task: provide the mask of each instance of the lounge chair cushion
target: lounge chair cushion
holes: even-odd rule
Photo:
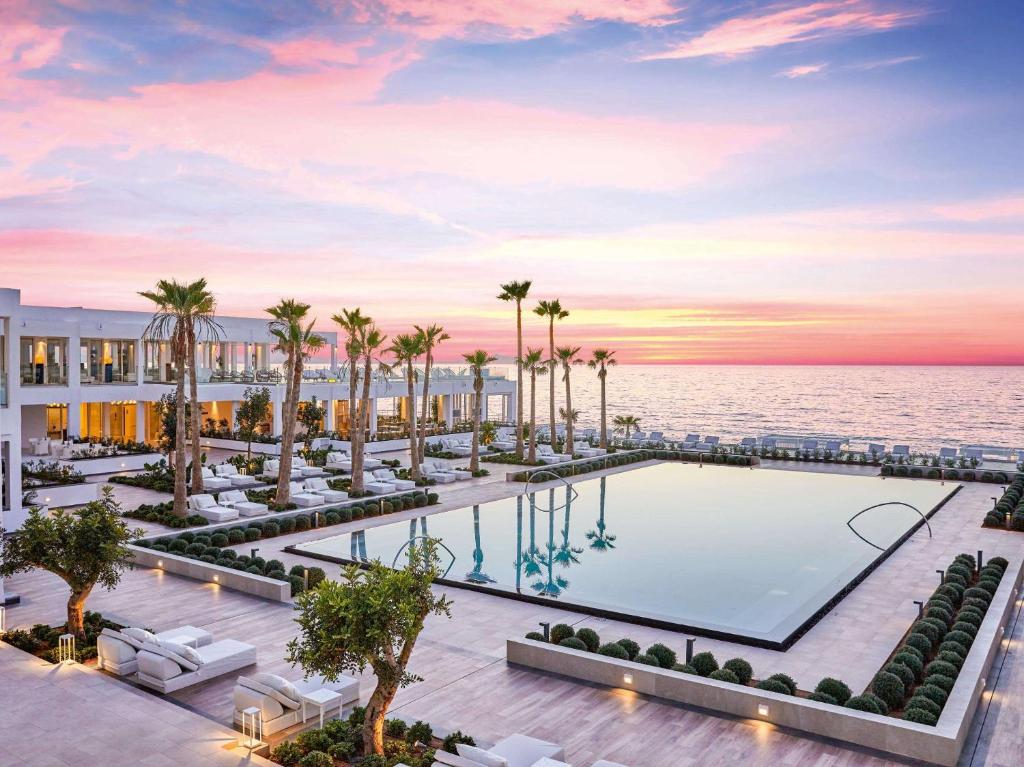
[[[133,644],[135,640],[124,641],[127,638],[105,628],[103,633],[97,639],[97,648],[103,663],[110,663],[119,666],[135,661],[138,649],[142,646]]]
[[[203,663],[203,659],[196,649],[189,646],[165,640],[157,640],[158,645],[185,659],[189,662],[197,667]]]
[[[508,762],[504,757],[493,754],[481,748],[461,743],[456,745],[456,749],[459,756],[472,760],[486,767],[507,767]]]
[[[151,654],[159,656],[177,664],[183,669],[189,671],[196,671],[202,663],[202,658],[200,657],[200,662],[196,663],[190,658],[176,651],[176,648],[181,648],[182,646],[175,643],[165,642],[158,642],[148,642],[143,646],[143,650]],[[140,653],[140,669],[142,668],[141,663],[141,657],[146,653]],[[171,677],[157,677],[162,679],[166,679]]]
[[[244,676],[234,688],[233,693],[235,711],[243,711],[248,708],[253,707],[260,708],[263,722],[269,722],[283,715],[285,710],[281,702],[270,695],[256,689],[250,679],[243,684]]]
[[[211,494],[198,494],[200,495],[195,495],[191,498],[194,508],[198,509],[211,508],[217,506],[217,503]]]
[[[301,699],[299,691],[292,682],[277,675],[266,673],[258,673],[244,678],[253,683],[255,689],[276,699],[283,705],[293,710],[301,707]]]
[[[528,767],[541,759],[545,757],[555,760],[564,760],[564,751],[560,746],[535,738],[521,734],[513,734],[501,740],[490,749],[490,753],[505,757],[509,763],[509,767]]]
[[[137,657],[138,668],[140,673],[158,680],[165,681],[181,675],[183,671],[182,667],[178,662],[158,654],[154,649],[157,645],[149,644],[146,649],[154,651],[139,653]]]
[[[433,767],[435,767],[440,764],[451,767],[484,767],[479,762],[454,754],[441,750],[437,750],[434,755],[435,761]]]
[[[142,628],[126,627],[120,630],[120,634],[138,643],[134,645],[139,650],[145,642],[157,642],[156,635]]]

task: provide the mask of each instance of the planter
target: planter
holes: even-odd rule
[[[53,508],[83,505],[98,499],[100,484],[84,482],[75,484],[63,485],[54,485],[32,488],[26,488],[23,492],[33,492],[37,495],[35,499],[38,504]]]
[[[935,727],[738,685],[526,639],[507,639],[507,659],[509,663],[592,683],[621,688],[730,715],[766,721],[776,725],[901,756],[951,767],[956,766],[985,685],[985,679],[998,653],[1005,626],[1015,604],[1023,573],[1019,562],[1013,572],[1008,568]]]
[[[69,460],[62,459],[58,461],[59,465],[72,468],[85,475],[110,474],[128,471],[136,471],[144,469],[145,464],[159,461],[163,456],[159,453],[150,453],[107,456]]]
[[[208,583],[215,583],[222,587],[279,602],[291,602],[291,583],[199,561],[167,552],[158,552],[134,545],[130,545],[136,565],[157,569]]]
[[[409,450],[409,438],[401,438],[397,439],[368,441],[364,446],[366,453],[375,453],[405,450]],[[444,439],[456,439],[463,440],[472,438],[472,432],[462,432],[449,434],[426,436],[426,444],[438,444]],[[342,452],[351,452],[351,442],[343,440],[331,440],[331,449]]]
[[[200,441],[201,446],[205,448],[218,448],[236,451],[241,453],[245,453],[247,448],[247,443],[239,440],[219,438],[202,437]],[[281,447],[279,443],[272,443],[254,442],[250,444],[252,454],[271,455],[275,456],[280,455]],[[302,442],[297,442],[294,448],[296,452],[302,447]]]

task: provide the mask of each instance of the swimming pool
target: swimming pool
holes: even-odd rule
[[[568,486],[309,542],[291,548],[294,552],[338,562],[378,560],[391,565],[411,536],[428,535],[441,540],[450,553],[442,552],[448,571],[442,581],[515,598],[549,602],[573,610],[778,649],[785,649],[906,537],[960,488],[955,483],[715,466],[665,463],[600,478],[579,480]],[[867,507],[893,501],[914,506],[885,505],[864,513],[849,526],[846,521]]]

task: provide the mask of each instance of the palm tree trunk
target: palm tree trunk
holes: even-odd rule
[[[516,300],[517,316],[517,356],[516,360],[517,374],[517,405],[515,455],[517,459],[521,460],[524,454],[523,433],[523,408],[524,404],[523,385],[522,344],[522,317],[521,300]]]
[[[358,371],[358,356],[350,356],[349,359],[349,401],[348,424],[348,434],[350,443],[352,440],[352,435],[355,429],[356,419],[356,402]]]
[[[364,365],[363,386],[360,404],[359,424],[352,443],[352,490],[362,494],[364,489],[363,474],[364,461],[363,457],[366,432],[369,427],[369,416],[370,384],[372,372],[372,357],[368,351]]]
[[[173,512],[177,517],[188,517],[187,500],[188,495],[186,477],[186,447],[185,442],[188,418],[186,410],[185,385],[184,376],[187,364],[183,351],[179,347],[176,360],[177,376],[175,394],[176,424],[175,433],[175,464],[174,505]]]
[[[290,486],[292,463],[292,448],[294,444],[294,438],[298,399],[298,382],[296,382],[296,370],[301,378],[301,371],[295,350],[290,348],[286,363],[286,393],[284,406],[282,410],[283,415],[281,449],[276,500],[276,504],[285,505],[290,502]]]
[[[600,385],[600,394],[601,426],[599,447],[603,449],[607,449],[607,430],[606,407],[606,377],[603,370],[599,373]]]
[[[482,413],[481,405],[482,401],[483,382],[481,375],[477,372],[474,387],[475,396],[473,420],[474,425],[470,469],[471,472],[476,473],[479,469],[479,450],[480,424]]]
[[[197,371],[195,341],[194,333],[189,332],[189,341],[188,360],[191,370],[189,378],[189,397],[191,405],[191,416],[190,420],[192,469],[191,474],[191,493],[196,494],[202,493],[204,489],[201,467],[201,447],[200,424],[201,410],[199,406],[197,386]]]
[[[410,475],[413,481],[418,482],[420,478],[419,457],[419,448],[417,442],[417,421],[413,366],[411,359],[407,363],[408,407],[408,417],[410,437],[410,452],[411,464]]]
[[[426,352],[422,406],[420,424],[420,432],[418,438],[418,442],[413,457],[413,466],[418,468],[425,458],[425,449],[426,427],[428,416],[428,407],[430,398],[429,389],[430,374],[432,365],[432,350],[428,348]]]
[[[531,371],[530,422],[529,444],[528,457],[527,459],[530,464],[536,463],[536,371]]]
[[[572,456],[573,450],[574,438],[573,421],[570,380],[570,367],[566,364],[564,377],[565,379],[566,403],[566,436],[565,449],[568,454]]]
[[[550,368],[549,395],[549,420],[551,432],[551,446],[553,451],[557,453],[557,439],[555,415],[556,414],[555,403],[555,373],[557,365],[555,358],[554,335],[553,329],[554,325],[554,318],[552,317],[549,322],[549,348],[550,360],[549,364]]]

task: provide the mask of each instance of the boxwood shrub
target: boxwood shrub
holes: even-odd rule
[[[928,711],[918,708],[914,708],[904,712],[903,718],[904,720],[921,724],[934,726],[938,720],[937,716]]]
[[[596,652],[600,646],[600,637],[593,629],[587,628],[581,628],[576,634],[576,638],[583,642],[589,652]]]
[[[887,704],[891,708],[898,708],[902,703],[905,697],[906,692],[906,688],[900,678],[894,674],[887,671],[881,671],[875,677],[871,686],[873,692]]]
[[[850,689],[843,681],[829,677],[825,677],[816,686],[814,692],[827,695],[835,699],[840,704],[845,704],[853,694]]]
[[[740,681],[736,674],[726,668],[721,668],[709,674],[708,678],[720,681],[727,682],[734,684],[740,684]]]
[[[580,639],[574,636],[569,636],[558,642],[559,646],[571,649],[586,651],[588,646]]]
[[[676,653],[665,645],[657,642],[646,650],[646,654],[658,658],[659,664],[662,668],[672,668],[676,663],[677,658]]]
[[[769,678],[759,681],[756,685],[757,688],[765,691],[788,695],[792,694],[789,687],[783,683],[773,678]]]
[[[753,675],[753,670],[751,664],[742,658],[732,658],[724,663],[722,668],[731,671],[738,679],[740,684],[748,685]]]
[[[562,640],[575,636],[575,631],[572,626],[562,623],[554,625],[550,630],[550,641],[554,644],[561,644]]]
[[[628,638],[621,638],[616,643],[623,647],[626,651],[629,659],[632,660],[639,654],[640,648],[639,644]]]
[[[718,669],[719,665],[714,655],[711,652],[706,651],[695,654],[689,663],[696,669],[698,674],[702,676],[708,676],[714,671]]]
[[[638,654],[633,660],[634,662],[645,665],[660,667],[660,663],[656,657],[646,654]]]
[[[905,690],[909,690],[914,684],[916,680],[916,676],[912,669],[902,664],[893,662],[884,667],[884,671],[899,677],[904,686]]]
[[[629,660],[629,656],[627,651],[620,643],[608,643],[600,646],[597,650],[598,654],[622,660]]]
[[[904,707],[905,711],[916,708],[930,712],[937,717],[941,713],[942,707],[929,698],[915,694],[909,700]]]
[[[778,673],[770,675],[769,679],[777,681],[786,686],[791,695],[795,695],[798,688],[794,679],[788,675],[783,673]]]
[[[882,711],[876,702],[870,698],[862,695],[863,696],[853,696],[845,703],[845,707],[860,711],[877,714],[882,714]]]

